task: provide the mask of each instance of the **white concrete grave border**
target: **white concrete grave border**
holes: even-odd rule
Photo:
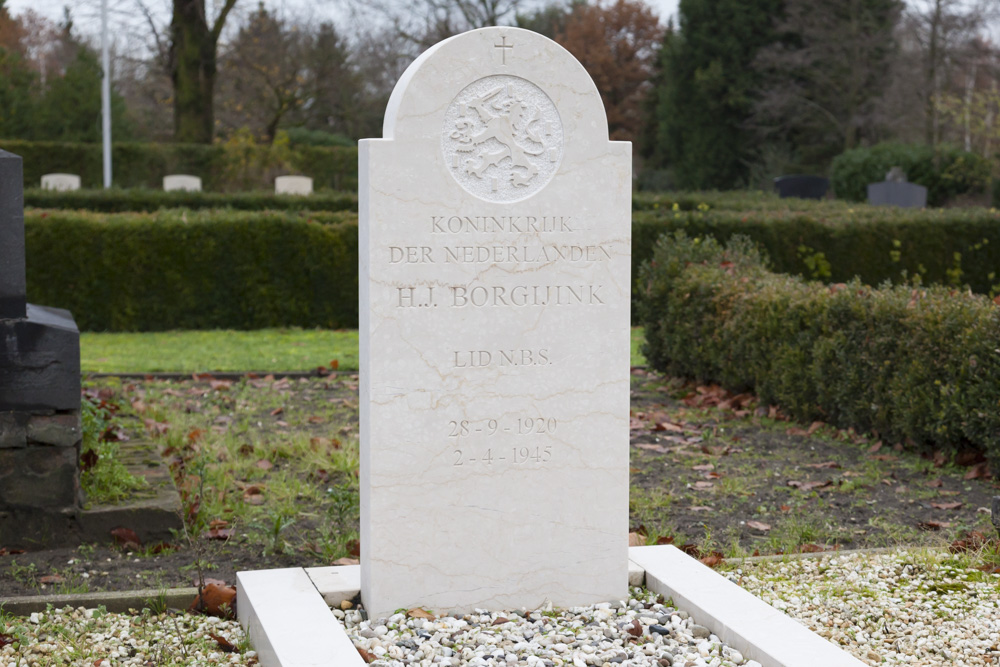
[[[706,627],[728,645],[767,667],[861,667],[865,664],[673,546],[629,547],[629,586],[641,585],[672,600],[678,608],[688,612],[697,623]],[[294,568],[237,573],[237,598],[238,618],[256,651],[262,667],[362,667],[366,664],[357,652],[342,625],[330,612],[330,608],[356,596],[360,590],[360,566]]]

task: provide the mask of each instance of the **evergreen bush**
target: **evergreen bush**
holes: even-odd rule
[[[831,180],[835,194],[839,198],[857,202],[866,201],[868,184],[884,180],[887,172],[894,166],[901,167],[909,182],[925,186],[928,191],[928,206],[940,206],[958,195],[985,192],[990,180],[990,161],[977,154],[963,151],[953,147],[934,148],[920,144],[881,143],[872,147],[856,148],[845,152],[835,158],[831,166]]]
[[[897,286],[869,287],[856,281],[830,286],[768,271],[764,258],[747,237],[735,236],[726,248],[713,238],[697,238],[679,232],[662,237],[640,272],[638,317],[646,332],[645,355],[653,368],[671,374],[720,383],[734,391],[753,390],[764,404],[780,404],[788,414],[801,421],[819,420],[918,448],[957,451],[971,446],[985,453],[996,467],[1000,460],[1000,309],[988,299],[959,289]]]

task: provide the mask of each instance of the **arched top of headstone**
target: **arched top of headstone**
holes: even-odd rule
[[[563,166],[604,159],[610,144],[607,117],[598,90],[583,66],[559,44],[532,31],[508,27],[491,27],[466,32],[443,41],[427,50],[410,65],[394,88],[386,110],[382,140],[400,144],[404,153],[424,155],[424,169],[433,172],[438,165],[447,169],[462,188],[484,201],[507,203],[525,199],[543,190]]]
[[[492,79],[498,87],[514,77],[528,82],[550,100],[562,123],[565,142],[578,132],[586,132],[588,137],[608,137],[607,118],[594,82],[581,64],[561,45],[533,31],[511,27],[488,27],[467,32],[447,39],[428,49],[408,67],[393,90],[384,116],[383,139],[436,138],[442,131],[438,116],[454,103],[463,104],[463,91],[480,81],[486,95]],[[511,91],[511,98],[526,97],[529,114],[538,103],[536,91],[521,87]],[[497,100],[497,105],[509,104],[511,99]]]

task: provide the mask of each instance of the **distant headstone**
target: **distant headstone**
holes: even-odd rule
[[[631,145],[608,140],[607,118],[597,88],[580,63],[558,44],[528,30],[490,27],[449,38],[428,50],[407,69],[391,94],[381,138],[359,142],[360,167],[361,535],[362,601],[372,618],[403,608],[422,607],[436,611],[535,608],[548,601],[563,607],[621,599],[627,588]]]
[[[200,177],[190,175],[176,174],[174,175],[168,175],[163,178],[163,187],[164,191],[178,191],[201,192],[202,188],[202,181]]]
[[[308,195],[313,193],[313,178],[302,176],[293,176],[280,176],[275,178],[275,194]]]
[[[892,182],[906,182],[907,178],[902,168],[898,166],[894,166],[885,174],[885,181]]]
[[[780,198],[824,199],[829,188],[829,179],[813,175],[786,175],[774,179],[774,184]]]
[[[41,188],[45,189],[61,191],[68,191],[79,190],[81,186],[81,181],[80,176],[72,174],[56,173],[44,174],[41,179]]]
[[[5,341],[0,347],[0,544],[11,547],[45,543],[70,522],[79,507],[78,461],[81,437],[79,332],[69,311],[25,303],[25,276],[22,161],[19,156],[0,150],[0,340]]]
[[[893,167],[886,174],[886,181],[873,183],[867,186],[867,198],[869,204],[880,206],[896,206],[906,208],[922,208],[926,206],[927,198],[927,191],[926,187],[907,182],[907,177],[900,167]]]

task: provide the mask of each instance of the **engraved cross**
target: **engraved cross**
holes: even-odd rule
[[[495,48],[501,49],[502,57],[502,64],[506,65],[506,54],[508,49],[514,49],[514,44],[508,45],[506,43],[506,36],[502,36],[502,40],[501,44],[495,44]]]

